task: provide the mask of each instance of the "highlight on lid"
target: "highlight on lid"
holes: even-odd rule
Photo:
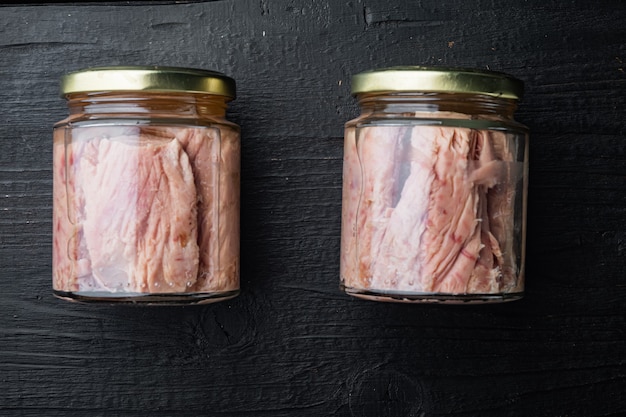
[[[227,97],[229,99],[235,99],[236,85],[235,80],[219,72],[199,69],[161,66],[121,66],[119,67],[98,67],[86,69],[70,73],[62,77],[60,91],[62,96],[74,93],[80,93],[111,91],[127,91],[166,92],[179,93],[201,93]]]

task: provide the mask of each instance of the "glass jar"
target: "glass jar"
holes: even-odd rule
[[[211,71],[168,67],[103,67],[67,74],[62,78],[61,93],[68,101],[69,117],[53,126],[53,292],[59,298],[87,302],[117,302],[163,304],[209,303],[235,297],[239,292],[240,128],[225,119],[227,102],[235,98],[235,81],[223,74]]]
[[[528,155],[528,129],[512,118],[523,92],[522,82],[503,73],[464,69],[416,67],[394,67],[360,73],[352,78],[352,93],[357,97],[361,114],[345,125],[341,249],[340,264],[341,286],[348,295],[379,301],[468,303],[501,302],[522,298],[524,289],[524,273]]]

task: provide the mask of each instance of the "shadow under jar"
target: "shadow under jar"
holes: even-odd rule
[[[466,69],[415,67],[394,67],[359,73],[352,78],[352,91],[359,103],[361,115],[345,124],[340,272],[342,288],[350,295],[378,301],[467,303],[502,302],[522,298],[524,289],[524,273],[528,155],[528,129],[512,118],[523,92],[522,82],[503,73]]]
[[[53,290],[56,296],[70,300],[88,302],[167,304],[207,303],[232,298],[239,294],[240,128],[225,119],[227,102],[235,98],[235,81],[223,74],[211,71],[169,67],[102,67],[72,73],[62,77],[61,94],[68,100],[69,117],[54,125],[53,166]]]

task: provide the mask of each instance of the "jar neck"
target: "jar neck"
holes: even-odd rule
[[[517,100],[500,98],[487,95],[456,93],[387,93],[383,94],[360,94],[357,98],[362,114],[378,113],[384,116],[414,117],[423,114],[431,114],[436,117],[453,117],[460,116],[491,119],[495,118],[512,119],[517,106]]]
[[[225,97],[219,96],[199,94],[173,93],[131,92],[129,93],[86,93],[72,94],[67,96],[70,119],[77,118],[123,117],[144,118],[148,119],[161,118],[167,119],[176,118],[191,119],[216,118],[220,119],[225,117],[227,105]]]

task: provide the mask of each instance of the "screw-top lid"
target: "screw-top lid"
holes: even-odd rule
[[[368,93],[401,92],[425,92],[482,94],[510,99],[520,99],[523,94],[523,82],[505,73],[483,70],[456,68],[447,68],[412,66],[385,68],[363,72],[353,76],[351,91],[353,95]]]
[[[91,68],[67,74],[61,78],[61,96],[64,97],[71,93],[138,91],[163,92],[199,93],[219,95],[231,99],[235,99],[236,85],[233,79],[219,72],[197,69],[174,67],[146,66],[119,66],[115,67],[103,67]]]

